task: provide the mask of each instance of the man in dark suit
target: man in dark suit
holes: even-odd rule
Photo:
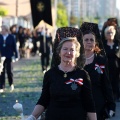
[[[0,45],[1,57],[5,57],[6,58],[3,64],[3,70],[0,77],[0,93],[4,92],[5,84],[5,71],[7,71],[8,80],[11,90],[10,89],[11,93],[14,89],[13,80],[13,70],[12,61],[14,60],[18,60],[18,55],[16,47],[16,42],[14,38],[10,33],[9,35],[9,30],[7,26],[3,25],[2,28],[2,30],[0,36]]]

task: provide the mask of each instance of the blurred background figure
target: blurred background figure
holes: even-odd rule
[[[53,45],[52,41],[52,37],[50,33],[49,33],[47,28],[45,29],[45,33],[42,27],[41,31],[37,31],[38,37],[39,42],[40,40],[40,46],[39,51],[41,54],[41,60],[42,72],[45,73],[47,71],[50,64],[49,61],[50,63],[50,52]]]
[[[38,53],[37,52],[38,49],[37,44],[38,38],[36,30],[35,29],[32,33],[32,39],[33,47],[31,52],[33,57],[34,56]]]
[[[26,34],[25,47],[25,54],[26,58],[30,58],[31,52],[33,47],[32,38],[32,33],[30,29],[26,29]]]
[[[12,25],[10,28],[10,32],[13,36],[17,43],[17,25]]]
[[[118,101],[120,101],[120,42],[118,37],[120,33],[118,33],[117,28],[118,30],[118,25],[117,20],[116,20],[112,18],[113,19],[108,19],[104,24],[102,31],[102,38],[104,46],[104,47],[108,61],[108,66],[110,79],[112,86],[115,100]]]
[[[13,35],[14,38],[16,42],[17,47],[18,57],[20,58],[19,52],[19,48],[18,35],[18,29],[16,23],[14,26],[13,24],[10,28],[10,34]]]
[[[12,61],[18,60],[18,54],[16,46],[16,42],[13,36],[14,35],[9,34],[9,30],[7,26],[3,25],[5,26],[2,26],[2,29],[0,37],[0,47],[1,57],[6,57],[6,58],[3,65],[3,67],[4,65],[3,70],[0,77],[0,92],[4,92],[5,84],[5,72],[7,71],[9,86],[10,84],[10,91],[12,92],[14,90],[13,79],[13,68]]]
[[[25,50],[24,49],[25,45],[25,41],[24,28],[21,26],[19,26],[18,33],[18,39],[20,46],[19,44],[19,48],[20,58],[23,58],[25,54]]]

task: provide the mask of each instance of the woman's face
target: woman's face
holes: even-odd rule
[[[113,28],[109,29],[108,29],[105,34],[105,36],[106,40],[114,40],[115,33],[115,29]]]
[[[86,33],[83,37],[83,43],[85,52],[86,51],[94,51],[95,45],[96,44],[95,40],[95,36],[91,33],[87,34]]]
[[[77,53],[76,48],[76,44],[74,42],[70,41],[65,41],[67,42],[64,42],[60,51],[60,55],[59,53],[61,59],[61,63],[62,61],[65,62],[70,62],[75,63],[76,55],[76,51]]]

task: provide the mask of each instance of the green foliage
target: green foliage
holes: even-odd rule
[[[0,7],[0,16],[6,16],[8,13],[8,11],[2,7]]]
[[[54,4],[55,0],[51,0],[51,5],[54,6]]]
[[[77,24],[78,24],[78,18],[72,15],[71,14],[70,21],[70,25],[73,26]]]
[[[99,22],[99,18],[95,17],[96,18],[90,17],[84,17],[86,18],[81,18],[79,24],[80,22],[80,26],[83,22],[89,22],[98,23]]]
[[[64,27],[68,26],[68,22],[67,13],[65,6],[60,2],[59,4],[58,2],[57,15],[57,27]]]

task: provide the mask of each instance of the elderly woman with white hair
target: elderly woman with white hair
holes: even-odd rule
[[[113,21],[107,21],[104,25],[104,29],[102,34],[102,38],[104,45],[104,47],[108,61],[108,63],[109,77],[111,82],[114,95],[114,97],[116,101],[120,101],[120,85],[119,87],[120,83],[120,62],[119,64],[120,58],[120,45],[119,41],[117,37],[118,36],[117,33],[118,35],[117,30],[117,24]]]

